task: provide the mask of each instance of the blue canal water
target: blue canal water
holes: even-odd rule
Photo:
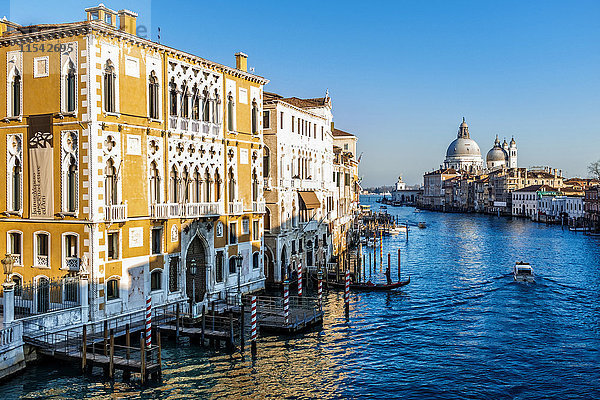
[[[384,253],[391,252],[394,267],[398,247],[402,254],[402,276],[411,276],[411,284],[399,292],[353,294],[349,323],[344,322],[342,293],[331,292],[326,295],[324,327],[293,338],[263,337],[258,343],[259,358],[254,364],[250,358],[208,351],[189,344],[167,345],[163,354],[164,370],[163,384],[142,388],[135,383],[106,382],[98,377],[81,377],[77,367],[55,363],[34,366],[21,375],[0,385],[0,399],[25,398],[79,399],[84,398],[154,398],[177,399],[254,398],[259,399],[302,398],[513,399],[600,399],[600,239],[524,220],[478,215],[445,214],[389,207],[389,212],[410,223],[426,221],[427,229],[412,228],[407,242],[404,234],[384,240]],[[531,261],[536,274],[536,284],[515,284],[510,273],[512,265],[519,260]],[[378,267],[372,279],[385,280]],[[363,198],[363,203],[375,205],[372,198]]]

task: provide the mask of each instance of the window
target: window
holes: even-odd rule
[[[170,199],[172,203],[178,203],[179,199],[179,189],[178,191],[179,183],[179,179],[178,172],[174,164],[173,166],[170,175]]]
[[[202,121],[207,122],[210,120],[210,112],[209,93],[207,89],[205,88],[202,94]]]
[[[111,232],[107,234],[107,256],[108,260],[115,260],[119,258],[119,233],[117,232]]]
[[[270,173],[270,152],[269,148],[265,146],[263,149],[263,176],[264,178],[268,178]]]
[[[212,122],[216,124],[220,123],[220,113],[219,113],[221,105],[221,101],[217,89],[215,89],[215,93],[213,111],[213,120]]]
[[[73,62],[69,61],[68,69],[66,76],[66,112],[74,112],[76,107],[76,79],[75,68]]]
[[[115,82],[116,78],[115,69],[111,61],[108,60],[105,67],[104,72],[104,107],[106,112],[115,112]]]
[[[152,254],[161,254],[162,252],[162,231],[163,233],[162,227],[157,227],[159,228],[153,228],[152,231],[152,241],[151,239],[152,247]]]
[[[252,174],[252,199],[253,203],[258,201],[259,193],[259,186],[258,177],[256,171],[255,169]]]
[[[22,296],[22,290],[23,282],[21,277],[13,274],[12,277],[12,281],[15,285],[14,290],[14,295],[17,296]]]
[[[174,79],[172,79],[169,85],[169,89],[170,109],[170,115],[173,116],[177,116],[178,114],[178,109],[177,100],[178,96],[177,91],[177,87],[174,81]]]
[[[35,256],[36,256],[34,264],[37,266],[45,267],[49,267],[49,235],[46,233],[37,233],[35,236]]]
[[[159,96],[159,86],[158,79],[154,71],[152,71],[149,77],[149,117],[155,119],[159,119],[159,112],[158,108]]]
[[[179,290],[178,270],[179,264],[179,257],[175,257],[171,256],[169,260],[169,292],[175,292]]]
[[[114,300],[119,298],[119,279],[117,278],[112,278],[108,280],[107,279],[106,288],[106,296],[107,300]]]
[[[284,113],[282,112],[280,112],[280,129],[283,129],[284,127]]]
[[[237,273],[235,257],[230,257],[229,260],[229,274],[233,274]]]
[[[229,173],[229,202],[234,202],[235,200],[235,182],[233,168],[230,168]]]
[[[163,289],[162,288],[162,270],[160,269],[154,269],[151,273],[151,291],[155,291]]]
[[[192,119],[197,120],[201,119],[200,118],[200,97],[198,91],[197,85],[195,84],[193,88],[192,107]]]
[[[72,213],[76,211],[77,203],[77,169],[74,158],[70,156],[69,164],[67,172],[67,182],[66,211]]]
[[[12,168],[10,184],[11,184],[11,211],[21,211],[21,178],[22,170],[19,159],[15,159],[15,164]]]
[[[223,282],[224,278],[224,269],[223,271],[224,265],[224,255],[223,251],[219,251],[217,252],[216,261],[216,282]]]
[[[254,252],[252,258],[252,268],[254,269],[258,269],[259,267],[259,254],[258,252]]]
[[[22,234],[19,232],[10,232],[8,238],[9,242],[7,248],[8,246],[8,251],[11,255],[15,261],[15,265],[22,265],[22,252],[21,248],[22,244],[21,237]]]
[[[228,131],[233,132],[234,130],[234,108],[233,97],[231,93],[231,91],[228,95],[227,100],[227,127]]]
[[[291,118],[291,130],[293,134],[294,131],[294,119],[295,119],[293,115]]]
[[[270,111],[263,111],[263,129],[270,129]]]
[[[265,208],[264,223],[264,230],[268,232],[271,228],[271,216],[269,208]]]
[[[154,204],[160,203],[160,180],[159,173],[156,162],[153,161],[150,166],[150,193],[151,203]]]
[[[188,203],[189,201],[189,187],[190,181],[187,166],[184,169],[182,176],[182,190],[183,188],[182,198],[183,202]]]
[[[113,159],[108,159],[106,164],[105,171],[105,202],[107,206],[115,205],[118,201],[117,196],[117,175],[116,170]]]
[[[186,83],[182,86],[182,93],[183,93],[181,101],[182,101],[182,108],[181,113],[183,118],[189,118],[189,98],[190,98]]]
[[[250,233],[250,223],[248,218],[243,218],[242,221],[242,234],[245,235],[246,235]]]
[[[252,231],[253,235],[253,240],[257,241],[258,240],[260,239],[259,222],[259,220],[254,220],[253,223]]]
[[[214,190],[215,194],[215,202],[217,202],[221,200],[221,185],[220,187],[221,179],[218,170],[215,173],[214,186],[215,186]]]
[[[229,224],[229,244],[236,244],[237,242],[237,223],[235,222],[233,222]]]
[[[19,71],[15,69],[15,72],[11,84],[11,110],[12,116],[21,116],[21,111],[20,107],[21,105],[21,77]]]
[[[78,256],[77,245],[77,236],[75,235],[68,234],[64,236],[65,252],[65,257],[69,258],[76,257]]]

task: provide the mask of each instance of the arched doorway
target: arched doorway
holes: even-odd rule
[[[40,277],[37,282],[37,313],[44,313],[48,311],[50,307],[50,282],[48,278],[44,277]]]
[[[281,266],[281,280],[283,281],[285,278],[287,274],[287,250],[285,245],[282,249],[281,254],[281,262],[280,260]]]
[[[313,266],[313,248],[312,241],[309,240],[306,244],[306,250],[307,248],[306,257],[306,266]]]
[[[194,294],[195,296],[194,302],[198,302],[203,300],[206,290],[206,249],[201,239],[196,236],[192,241],[187,251],[186,258],[186,293],[191,300]],[[196,273],[194,277],[191,273],[191,267],[196,266]]]
[[[274,265],[272,253],[268,247],[265,247],[264,256],[264,275],[266,279],[267,282],[274,282]]]

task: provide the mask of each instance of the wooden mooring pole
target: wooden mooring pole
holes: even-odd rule
[[[347,322],[349,319],[349,313],[350,293],[350,273],[349,269],[346,269],[345,278],[345,291],[344,295],[345,305],[345,315]]]
[[[107,355],[108,337],[108,322],[109,321],[105,320],[103,326],[103,339],[104,337],[103,344],[103,352],[105,356]]]
[[[142,331],[140,334],[140,359],[141,381],[142,385],[145,384],[146,380],[146,367],[145,346],[145,339],[144,334]]]
[[[126,325],[126,359],[130,359],[130,344],[131,346],[130,337],[130,325],[128,322]]]
[[[256,360],[257,356],[257,342],[256,344],[257,336],[257,297],[252,295],[251,300],[251,355],[253,360]]]
[[[401,279],[401,250],[402,249],[398,248],[398,259],[397,263],[398,267],[398,281],[402,280]]]
[[[82,372],[84,373],[86,372],[87,354],[87,327],[84,323],[83,327],[82,338]]]
[[[162,355],[161,340],[161,336],[160,327],[158,327],[157,330],[157,335],[158,355],[158,362],[159,368],[157,373],[159,378],[162,376]]]
[[[110,345],[109,372],[109,377],[111,380],[114,379],[114,331],[111,327],[110,332]]]
[[[241,312],[240,321],[240,353],[244,353],[245,341],[244,328],[245,320],[244,316],[245,312],[244,305],[242,300],[240,297],[240,308]]]
[[[180,325],[180,305],[178,302],[176,305],[176,332],[175,334],[176,342],[179,337]]]

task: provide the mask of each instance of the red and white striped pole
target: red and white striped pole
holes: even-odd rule
[[[322,295],[323,277],[323,273],[320,269],[317,274],[318,280],[318,306],[320,311],[322,311],[323,307],[322,306]]]
[[[303,295],[302,278],[302,265],[300,261],[298,264],[298,296],[302,296]]]
[[[284,297],[283,301],[284,315],[284,324],[287,326],[289,323],[289,280],[286,278],[284,282]]]
[[[345,291],[344,295],[345,305],[345,312],[346,318],[348,321],[349,317],[349,313],[350,293],[350,273],[349,269],[346,269],[345,278]]]
[[[252,358],[255,359],[257,354],[257,347],[256,343],[257,337],[257,297],[252,295],[251,300],[251,350]]]
[[[151,315],[152,303],[151,298],[149,295],[146,299],[146,305],[145,326],[145,335],[146,347],[148,350],[151,346]]]

